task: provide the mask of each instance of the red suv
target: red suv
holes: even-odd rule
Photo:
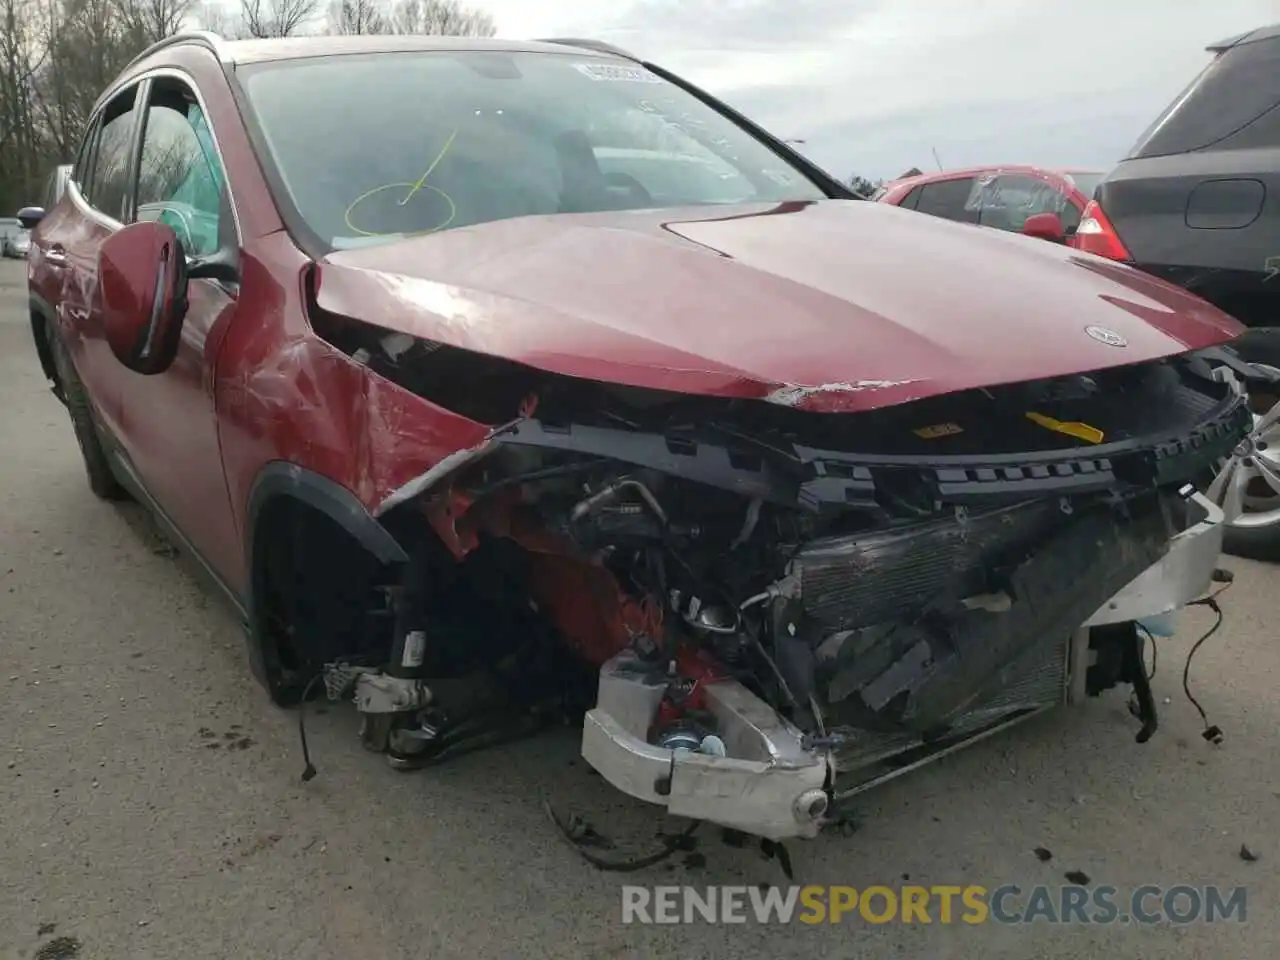
[[[916,175],[887,183],[875,196],[878,201],[961,222],[973,223],[1075,245],[1075,235],[1084,210],[1103,174],[1098,172],[1074,170],[1049,170],[1037,167],[1007,165]]]
[[[836,799],[885,775],[887,758],[907,751],[915,762],[1059,702],[1132,682],[1148,734],[1156,722],[1134,620],[1178,607],[1206,587],[1219,550],[1221,519],[1191,487],[1248,431],[1249,414],[1233,390],[1204,373],[1205,359],[1239,327],[1200,299],[1122,265],[864,202],[739,114],[659,67],[600,44],[399,37],[304,38],[228,43],[200,34],[173,38],[140,55],[98,100],[63,197],[38,219],[29,264],[32,327],[45,371],[69,410],[94,493],[138,499],[196,557],[241,613],[254,669],[278,702],[304,701],[314,684],[356,703],[367,744],[407,768],[538,726],[567,707],[583,717],[583,754],[613,785],[674,812],[775,838],[815,834]]]

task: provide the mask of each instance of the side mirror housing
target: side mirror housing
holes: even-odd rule
[[[45,210],[41,207],[35,206],[22,207],[17,213],[16,216],[23,228],[29,230],[33,229],[43,218],[45,214]]]
[[[1033,215],[1027,218],[1023,225],[1022,232],[1025,235],[1058,243],[1064,242],[1066,235],[1064,226],[1061,218],[1057,213],[1047,212]]]
[[[174,360],[187,307],[187,266],[184,252],[173,228],[157,222],[134,222],[105,239],[100,249],[98,266],[101,307],[105,337],[114,355],[129,369],[144,375],[158,374],[167,370]]]

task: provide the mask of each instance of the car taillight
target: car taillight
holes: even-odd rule
[[[1077,249],[1114,260],[1127,261],[1133,259],[1121,240],[1115,229],[1096,200],[1091,200],[1084,209],[1075,236]]]

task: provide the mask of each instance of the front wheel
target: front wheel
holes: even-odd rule
[[[1223,550],[1233,555],[1256,560],[1280,561],[1280,386],[1268,386],[1249,391],[1249,399],[1254,418],[1253,430],[1221,465],[1205,494],[1222,508],[1227,518]],[[1244,361],[1280,377],[1280,328],[1249,329],[1232,344]],[[1245,393],[1245,386],[1229,369],[1219,368],[1219,375]]]

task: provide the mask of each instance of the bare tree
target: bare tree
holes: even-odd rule
[[[458,0],[334,0],[329,14],[329,31],[338,34],[410,34],[455,35],[490,37],[496,33],[494,21],[486,12],[465,6]]]
[[[403,34],[419,34],[491,37],[496,33],[496,27],[491,16],[483,10],[466,8],[457,0],[400,0],[392,6],[389,17],[391,32]]]
[[[0,0],[0,211],[36,200],[41,183],[54,164],[71,159],[96,99],[127,62],[152,43],[179,30],[192,11],[193,0]]]
[[[467,6],[465,0],[240,0],[239,9],[221,0],[0,0],[0,214],[36,200],[42,183],[54,164],[72,161],[95,102],[121,69],[147,46],[193,22],[228,37],[287,36],[315,30],[349,34],[392,33],[494,35],[492,18]]]
[[[243,23],[243,32],[249,36],[258,38],[294,36],[304,31],[317,17],[321,9],[320,0],[241,0],[241,16]]]
[[[238,38],[243,28],[242,17],[233,11],[221,0],[205,0],[193,11],[192,19],[198,27],[229,39]]]
[[[381,6],[374,0],[334,0],[329,13],[329,32],[344,35],[357,35],[389,33],[387,18]]]
[[[121,0],[116,5],[121,21],[133,35],[132,39],[145,46],[178,32],[191,11],[194,0]]]

